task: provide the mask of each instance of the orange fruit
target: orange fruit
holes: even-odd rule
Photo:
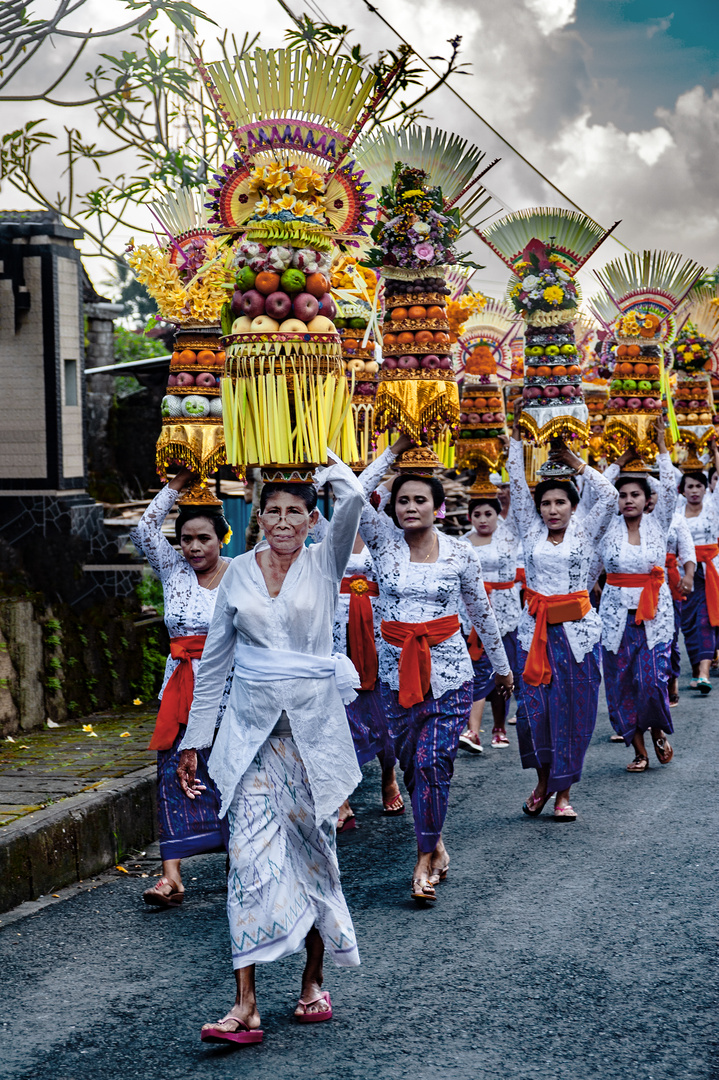
[[[623,363],[617,366],[620,373],[626,376],[631,376],[633,373],[633,364],[629,363]]]
[[[414,337],[415,343],[419,345],[433,343],[433,335],[431,330],[420,330],[416,332]]]
[[[616,349],[616,355],[620,357],[627,355],[627,346],[623,344]]]
[[[563,377],[567,375],[567,367],[560,365],[552,367],[552,371],[555,376]]]
[[[225,352],[221,350],[214,354],[215,362],[215,366],[224,366],[226,360],[226,356]]]
[[[215,355],[214,351],[207,349],[203,349],[197,352],[197,363],[200,364],[210,366],[215,364]]]
[[[575,365],[570,365],[567,369],[567,375],[576,375],[580,373],[580,369],[579,365],[573,364]]]
[[[414,305],[408,308],[407,315],[408,319],[423,319],[427,317],[427,310],[424,306],[418,305]]]
[[[645,375],[648,370],[648,365],[644,363],[635,363],[634,368],[634,375]]]
[[[659,366],[656,364],[650,364],[648,368],[647,374],[652,378],[656,378],[659,376],[660,372]]]
[[[483,397],[475,399],[474,404],[475,408],[480,409],[485,409],[487,406],[487,399]]]
[[[197,355],[194,350],[186,349],[179,354],[179,362],[183,365],[192,365],[196,363],[197,359]]]
[[[175,364],[179,363],[181,354],[179,351],[173,351],[171,359],[171,363]]]
[[[641,355],[641,347],[635,343],[631,345],[627,346],[627,355],[632,356],[637,356]]]
[[[542,365],[534,369],[534,374],[538,377],[547,377],[551,375],[551,367]]]
[[[261,271],[255,278],[254,288],[264,295],[268,295],[278,290],[280,283],[280,277],[277,273],[270,271]]]
[[[392,345],[397,344],[397,335],[393,333],[385,333],[383,336],[383,340],[386,345]]]
[[[413,344],[415,340],[415,336],[414,333],[407,331],[397,334],[397,344]]]
[[[433,341],[440,344],[449,343],[449,336],[445,332],[439,331],[433,332]]]
[[[407,308],[403,307],[397,307],[392,310],[390,317],[392,321],[404,321],[408,315]]]
[[[502,400],[498,397],[489,398],[487,403],[489,408],[493,408],[498,409],[502,407]]]
[[[446,313],[444,308],[439,306],[434,305],[426,308],[426,317],[429,319],[446,319]]]

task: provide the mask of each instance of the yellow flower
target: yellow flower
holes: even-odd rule
[[[251,173],[248,182],[248,191],[251,193],[255,193],[265,186],[266,179],[264,166],[255,168]]]
[[[233,530],[229,526],[226,532],[221,541],[222,545],[228,545],[233,535]]]
[[[309,203],[300,199],[296,199],[293,206],[291,208],[292,213],[297,217],[301,217],[307,214],[308,216],[311,212],[311,207]]]
[[[424,192],[420,189],[413,189],[403,193],[402,198],[407,199],[418,196],[423,196]]]
[[[253,213],[259,216],[265,216],[270,213],[270,198],[266,195],[264,195],[256,202]]]
[[[292,182],[292,176],[288,169],[281,165],[272,163],[266,166],[265,172],[266,182],[268,187],[275,190],[281,190],[289,188]]]
[[[120,737],[123,738],[131,737],[131,733],[129,731],[125,731],[120,734]]]
[[[325,180],[323,176],[313,170],[308,166],[296,168],[293,178],[293,190],[298,193],[308,193],[312,192],[317,193],[323,192],[325,188]]]
[[[292,211],[297,201],[295,196],[289,194],[285,194],[280,198],[274,200],[271,204],[271,211],[277,213],[283,211]]]
[[[559,286],[553,285],[546,288],[543,292],[543,298],[549,303],[553,305],[558,305],[564,298],[564,292]]]

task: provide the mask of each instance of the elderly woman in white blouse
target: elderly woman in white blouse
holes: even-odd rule
[[[584,760],[596,722],[600,677],[599,650],[602,622],[591,606],[587,589],[594,550],[616,512],[618,495],[613,485],[564,446],[558,454],[565,463],[584,476],[584,483],[592,488],[595,502],[591,513],[578,522],[575,513],[580,497],[572,481],[548,479],[538,484],[533,496],[525,480],[523,448],[518,425],[517,407],[507,465],[510,478],[513,511],[524,550],[526,579],[525,604],[518,628],[517,666],[520,671],[517,729],[522,765],[537,770],[537,785],[522,807],[525,813],[536,818],[555,792],[554,819],[560,821],[576,821],[577,815],[570,802],[570,787],[580,779]]]
[[[437,478],[404,473],[394,481],[388,506],[390,517],[365,505],[359,531],[373,558],[382,616],[379,672],[385,713],[412,804],[418,853],[411,884],[411,896],[421,904],[436,900],[435,885],[446,877],[450,859],[441,837],[460,734],[466,726],[472,703],[473,668],[459,624],[462,601],[493,666],[497,687],[506,694],[512,691],[513,679],[497,622],[485,593],[478,556],[470,545],[439,532],[434,524],[445,495]],[[405,435],[365,470],[361,479],[366,492],[372,490],[402,452],[413,444]]]
[[[322,989],[324,952],[327,948],[339,966],[360,964],[352,922],[342,893],[336,853],[337,809],[361,779],[344,707],[360,680],[348,657],[333,654],[333,617],[342,578],[352,548],[365,498],[351,470],[339,462],[316,474],[316,483],[330,482],[335,496],[334,513],[324,541],[306,548],[305,541],[316,518],[316,490],[309,484],[266,484],[262,491],[259,520],[265,538],[252,551],[234,559],[223,580],[198,675],[186,734],[181,747],[180,776],[187,796],[202,797],[195,780],[196,752],[212,742],[218,702],[227,672],[234,661],[234,678],[228,704],[209,759],[209,772],[217,785],[230,828],[228,894],[228,916],[237,990],[235,1005],[221,1021],[203,1026],[203,1041],[259,1042],[262,1038],[255,988],[255,966],[306,948],[307,958],[295,1017],[304,1024],[332,1018],[330,994]]]

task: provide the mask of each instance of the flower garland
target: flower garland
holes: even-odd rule
[[[371,249],[364,264],[372,267],[386,266],[418,269],[458,262],[458,256],[452,247],[460,232],[459,211],[455,208],[446,213],[440,188],[427,186],[428,173],[398,161],[394,168],[390,185],[382,187],[379,220],[370,233],[377,246]]]
[[[550,245],[535,239],[522,252],[520,260],[513,264],[513,268],[516,279],[509,289],[509,298],[517,312],[530,321],[541,313],[567,312],[567,317],[576,310],[579,302],[578,289],[569,267],[561,261],[561,257]]]
[[[160,316],[169,320],[183,322],[190,320],[209,323],[219,322],[221,308],[228,298],[228,286],[233,283],[234,273],[231,264],[232,251],[225,240],[195,236],[187,249],[175,242],[163,250],[145,244],[128,249],[127,260],[139,282],[145,286],[157,305]],[[177,261],[178,250],[185,260],[181,266]]]
[[[674,346],[674,366],[676,370],[683,371],[690,373],[705,369],[707,362],[711,360],[712,350],[712,342],[706,337],[698,332],[692,323],[687,323],[678,336]]]

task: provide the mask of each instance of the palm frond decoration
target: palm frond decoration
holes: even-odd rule
[[[489,170],[480,168],[486,154],[463,137],[440,130],[413,125],[401,130],[380,129],[359,141],[354,148],[358,161],[368,174],[376,191],[390,185],[394,168],[398,161],[427,173],[432,186],[440,187],[447,207],[457,206],[464,221],[473,220],[491,198],[479,182],[480,175]]]
[[[688,322],[692,323],[698,332],[715,343],[719,342],[719,288],[711,285],[702,285],[693,288],[678,313],[678,318],[680,326]]]
[[[470,317],[464,325],[462,337],[470,333],[473,337],[490,336],[501,340],[513,326],[521,324],[521,320],[511,306],[502,300],[488,299],[484,307],[474,315]]]
[[[560,253],[575,272],[583,265],[618,225],[618,221],[608,230],[581,213],[560,208],[531,208],[512,213],[496,221],[478,234],[509,268],[513,268],[527,246],[534,240],[550,245],[554,251]]]
[[[663,316],[674,312],[705,270],[701,265],[675,252],[645,250],[641,253],[631,253],[604,266],[596,275],[606,293],[606,299],[595,296],[592,300],[591,305],[603,319],[612,307],[614,311],[606,321],[611,322],[619,312],[625,313],[640,307],[655,311]]]
[[[377,86],[376,76],[365,72],[362,67],[345,57],[297,49],[267,50],[256,49],[254,53],[208,64],[196,63],[222,115],[241,151],[252,150],[255,143],[263,139],[255,127],[270,120],[274,124],[292,124],[292,120],[315,126],[315,139],[319,143],[325,138],[325,148],[334,139],[334,156],[338,157],[354,131]]]
[[[168,189],[161,193],[160,197],[150,203],[149,208],[170,237],[177,238],[190,234],[206,233],[211,235],[207,225],[209,212],[205,205],[207,196],[205,187],[195,188],[182,186],[175,189]]]

